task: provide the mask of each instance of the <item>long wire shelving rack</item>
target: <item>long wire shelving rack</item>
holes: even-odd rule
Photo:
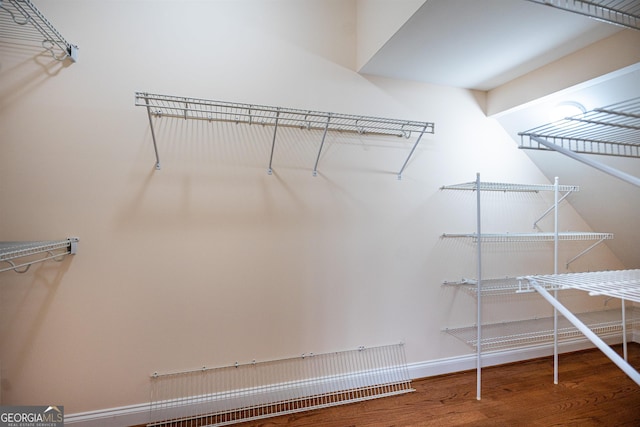
[[[4,267],[0,267],[0,272],[3,272],[12,270],[19,273],[23,273],[27,271],[32,264],[43,262],[49,260],[56,260],[60,261],[67,255],[72,255],[77,253],[77,247],[79,240],[76,236],[62,240],[47,241],[11,242],[0,242],[0,264],[9,265]]]
[[[640,5],[637,1],[629,0],[529,0],[529,1],[543,5],[552,7],[575,13],[608,23],[636,30],[640,30]]]
[[[36,6],[29,0],[0,0],[0,40],[10,41],[16,43],[34,44],[39,45],[49,52],[56,61],[63,61],[68,58],[75,63],[78,58],[78,47],[68,42]]]
[[[416,139],[397,176],[400,178],[423,135],[434,133],[435,123],[418,121],[395,119],[298,109],[253,104],[249,104],[184,97],[135,92],[135,105],[146,108],[150,125],[156,160],[156,169],[160,169],[160,161],[153,121],[162,117],[236,123],[236,124],[273,126],[274,130],[268,169],[268,174],[272,173],[273,157],[278,127],[287,127],[322,131],[322,138],[313,169],[314,177],[317,173],[318,164],[327,133],[332,131],[362,135],[382,135]]]

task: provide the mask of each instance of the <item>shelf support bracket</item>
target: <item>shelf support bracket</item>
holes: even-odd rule
[[[402,174],[408,164],[408,163],[414,152],[422,137],[426,131],[428,126],[426,123],[419,135],[405,161],[397,175],[399,181],[400,180],[402,179]]]
[[[535,281],[530,281],[535,290],[555,308],[594,344],[612,361],[630,377],[636,384],[640,385],[640,373],[636,370],[620,356],[588,327],[581,321],[569,310],[556,299],[545,289]]]
[[[600,239],[600,240],[590,246],[566,262],[566,269],[573,262],[590,251],[605,240],[606,239]]]
[[[315,163],[314,168],[312,173],[314,177],[317,176],[317,168],[322,150],[324,145],[329,126],[331,117],[331,114],[327,115],[327,119],[322,138],[321,142],[317,156]]]
[[[156,170],[160,170],[161,169],[159,156],[157,146],[155,133],[153,123],[152,115],[148,97],[145,97],[146,108],[147,110],[149,123],[154,149],[156,160],[155,168]]]
[[[537,228],[537,224],[545,217],[556,208],[555,204],[546,210],[534,223],[533,226],[534,229]],[[573,190],[570,190],[558,199],[558,204],[568,197],[569,195],[573,193]]]
[[[268,169],[267,171],[269,175],[272,175],[273,171],[272,167],[272,163],[275,146],[279,119],[280,113],[279,108],[276,113],[272,143]]]

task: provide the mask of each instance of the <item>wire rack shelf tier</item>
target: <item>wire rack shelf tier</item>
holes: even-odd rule
[[[592,18],[604,22],[636,30],[640,30],[640,3],[634,0],[528,0],[532,2],[560,9]]]
[[[64,240],[48,241],[12,242],[0,242],[0,264],[8,264],[8,267],[0,267],[0,272],[12,270],[22,273],[27,271],[32,264],[52,259],[59,260],[63,257],[70,254],[76,254],[79,238],[73,237]]]
[[[513,321],[482,325],[482,333],[481,346],[483,351],[487,351],[547,344],[552,343],[554,335],[554,317],[541,318]],[[600,336],[618,336],[623,330],[621,312],[617,309],[597,311],[576,314],[592,331]],[[475,349],[477,348],[477,325],[465,327],[444,329],[447,333],[459,339]],[[583,338],[583,334],[567,320],[561,317],[558,321],[558,341],[569,341]],[[636,307],[628,307],[626,315],[626,324],[640,329],[640,310]]]
[[[482,233],[480,236],[483,243],[498,243],[521,242],[553,242],[555,238],[555,233],[551,232],[537,232],[533,233]],[[613,239],[614,235],[611,233],[587,232],[560,232],[558,235],[558,240],[567,241],[582,241],[595,240],[599,241]],[[476,243],[478,240],[478,233],[443,233],[442,238],[458,238],[471,239]]]
[[[156,166],[159,170],[159,162],[152,118],[159,118],[163,117],[233,123],[239,124],[273,126],[274,130],[273,144],[275,145],[277,127],[284,127],[323,131],[321,150],[327,132],[341,132],[362,135],[382,135],[416,139],[414,144],[398,175],[400,177],[423,134],[433,134],[435,126],[433,122],[426,122],[317,111],[213,100],[136,92],[135,97],[135,105],[147,108],[156,154]],[[318,158],[313,171],[316,175]],[[271,163],[268,170],[271,172]]]
[[[544,287],[548,287],[562,289],[576,289],[586,291],[591,295],[603,295],[611,297],[618,298],[640,303],[640,270],[623,270],[594,272],[572,273],[549,275],[538,275],[526,276],[524,279],[538,284]]]
[[[552,184],[522,184],[510,183],[488,182],[480,182],[479,191],[486,191],[511,192],[531,192],[554,191],[556,187]],[[477,182],[467,182],[465,183],[441,186],[440,190],[461,190],[474,191],[478,190]],[[573,185],[559,185],[557,189],[561,192],[572,192],[579,191],[579,186]]]
[[[520,148],[527,149],[551,150],[535,139],[542,139],[548,141],[560,147],[576,153],[636,158],[640,158],[640,97],[622,102],[599,108],[554,122],[542,125],[520,133]]]
[[[75,63],[78,58],[78,47],[68,42],[35,5],[29,0],[0,0],[0,39],[25,44],[38,44],[51,54],[56,61],[63,61],[68,58]]]

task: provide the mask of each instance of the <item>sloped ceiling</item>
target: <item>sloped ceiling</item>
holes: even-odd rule
[[[427,0],[382,46],[360,69],[360,73],[485,91],[489,99],[502,106],[488,109],[514,139],[514,145],[519,143],[518,133],[549,122],[549,109],[563,101],[578,101],[589,110],[640,96],[640,31],[626,29],[573,13],[522,0]],[[569,201],[594,231],[615,233],[615,239],[606,243],[627,268],[640,268],[640,218],[640,188],[608,175],[556,152],[524,150],[551,182],[558,175],[562,183],[580,185],[581,192]],[[589,155],[594,159],[640,178],[640,159]]]

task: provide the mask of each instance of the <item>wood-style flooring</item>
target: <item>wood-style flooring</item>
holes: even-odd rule
[[[240,427],[274,427],[283,426],[298,427],[323,426],[327,427],[436,426],[640,426],[640,387],[597,349],[560,355],[559,384],[553,385],[553,361],[551,357],[486,368],[482,372],[482,400],[476,400],[476,379],[475,370],[411,381],[415,392],[401,395],[237,424]],[[629,343],[629,364],[640,370],[640,344]],[[615,346],[616,351],[621,352],[621,346]]]

